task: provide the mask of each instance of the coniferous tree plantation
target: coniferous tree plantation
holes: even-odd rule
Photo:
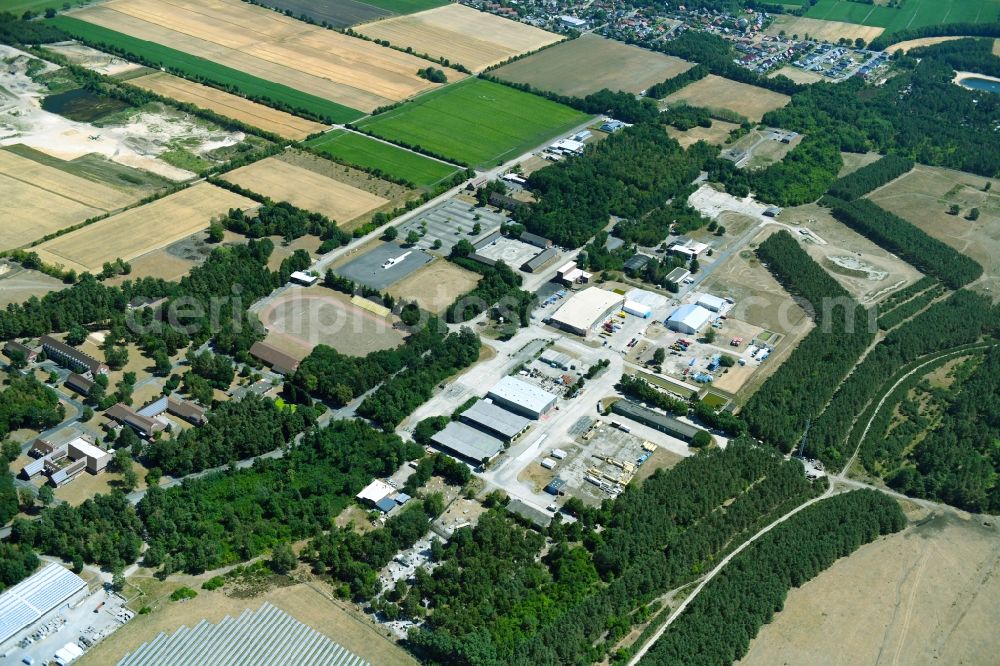
[[[836,561],[881,536],[899,531],[907,522],[896,501],[876,491],[858,490],[823,500],[799,512],[764,535],[734,558],[701,592],[646,654],[641,663],[653,666],[727,666],[743,657],[760,628],[782,609],[789,590],[810,580]]]
[[[915,163],[912,159],[897,155],[885,155],[878,160],[859,169],[835,181],[829,189],[828,194],[845,201],[853,201],[899,177],[912,169]]]

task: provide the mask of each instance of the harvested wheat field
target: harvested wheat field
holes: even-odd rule
[[[532,51],[561,40],[562,36],[537,28],[457,4],[449,5],[414,14],[381,20],[357,26],[355,31],[374,39],[388,40],[393,45],[412,48],[415,52],[446,58],[475,72],[504,61],[513,56]]]
[[[884,28],[837,21],[824,20],[786,15],[779,15],[773,23],[765,30],[765,34],[774,36],[779,35],[782,31],[789,36],[797,35],[801,38],[808,38],[819,41],[836,42],[842,38],[846,38],[853,41],[860,37],[866,42],[870,42],[883,32]]]
[[[417,57],[317,26],[312,26],[270,10],[234,0],[114,0],[73,13],[73,17],[144,40],[155,42],[351,108],[364,111],[402,100],[437,86],[415,74],[427,64]],[[464,77],[458,72],[447,70],[449,81]]]
[[[132,203],[138,198],[110,187],[40,163],[5,150],[0,150],[0,190],[3,194],[3,201],[0,205],[0,251],[22,246],[49,234]]]
[[[790,65],[786,65],[768,74],[768,77],[771,78],[782,75],[796,83],[803,84],[811,84],[826,80],[826,77],[816,72],[808,71]]]
[[[738,664],[745,666],[785,664],[869,664],[873,665],[972,664],[996,663],[997,645],[996,626],[1000,619],[1000,543],[995,517],[964,518],[947,513],[922,517],[905,530],[867,544],[789,594],[783,608],[750,644],[749,652]]]
[[[99,272],[104,263],[120,258],[129,261],[207,228],[212,218],[223,214],[232,208],[250,209],[257,206],[256,202],[208,183],[201,183],[143,206],[132,209],[41,244],[35,249],[43,262],[82,272]]]
[[[286,201],[300,208],[320,213],[337,222],[348,222],[387,203],[388,200],[299,166],[290,164],[273,156],[225,174],[223,179],[270,198],[275,201]]]
[[[638,94],[652,85],[674,77],[693,67],[693,63],[677,58],[588,33],[499,68],[493,74],[503,80],[528,84],[539,89],[567,95],[582,97],[603,89],[622,90]]]
[[[181,102],[186,102],[288,139],[301,140],[312,134],[326,129],[325,125],[289,114],[214,88],[197,83],[163,72],[158,72],[133,79],[129,79],[129,83],[163,96],[172,98]]]
[[[710,74],[704,78],[688,85],[662,100],[668,105],[680,101],[694,106],[710,108],[724,108],[738,113],[754,122],[759,122],[766,112],[785,106],[791,100],[788,96],[758,87]]]
[[[480,276],[473,272],[460,267],[448,261],[440,260],[418,270],[392,286],[389,290],[390,294],[399,299],[416,302],[423,309],[435,314],[440,314],[460,295],[472,290],[478,283]]]

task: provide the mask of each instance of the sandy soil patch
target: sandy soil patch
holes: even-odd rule
[[[129,210],[39,245],[36,250],[44,262],[82,271],[99,272],[104,262],[120,258],[129,261],[207,228],[212,218],[234,208],[248,209],[257,206],[256,202],[207,183],[201,183],[143,206]]]
[[[481,276],[446,261],[438,260],[408,276],[390,288],[389,293],[395,297],[407,300],[415,300],[421,308],[436,314],[443,312],[460,295],[474,288]]]
[[[818,73],[804,70],[797,67],[786,65],[769,73],[767,77],[774,77],[779,75],[783,75],[796,83],[803,84],[810,84],[822,81],[827,78]]]
[[[725,143],[731,131],[739,127],[735,124],[713,119],[711,128],[697,127],[682,131],[670,126],[666,128],[667,133],[679,143],[681,147],[686,148],[701,140],[711,144],[720,145]]]
[[[949,515],[936,515],[923,520],[901,532],[866,545],[789,594],[783,610],[752,641],[748,655],[738,663],[746,666],[784,664],[993,664],[997,645],[995,628],[1000,619],[1000,541],[994,517],[986,520],[972,518],[965,520]]]
[[[458,4],[449,4],[444,6],[414,14],[380,20],[354,27],[356,31],[374,39],[388,40],[393,45],[413,48],[416,52],[449,59],[477,72],[519,54],[532,51],[561,40],[562,36],[528,25],[483,12]]]
[[[301,140],[314,133],[324,130],[326,126],[320,123],[300,118],[229,93],[163,72],[158,72],[129,80],[130,84],[179,101],[193,104],[266,131],[271,132],[288,139]]]
[[[403,334],[394,328],[395,317],[383,318],[351,304],[348,296],[322,287],[302,288],[295,287],[288,290],[261,310],[257,316],[268,330],[271,341],[283,351],[297,357],[304,357],[316,344],[326,344],[345,354],[362,356],[376,350],[394,348],[403,342]]]
[[[809,38],[819,41],[836,42],[842,38],[847,38],[853,41],[860,37],[867,43],[879,36],[885,29],[881,27],[875,27],[837,21],[832,21],[785,15],[779,15],[773,23],[765,30],[765,34],[774,36],[779,35],[782,31],[789,36],[798,35],[800,39]]]
[[[638,93],[652,85],[673,77],[690,69],[694,64],[677,58],[588,33],[505,66],[492,73],[503,80],[529,84],[537,88],[562,94],[582,97],[605,88]]]
[[[73,13],[73,17],[211,60],[269,81],[273,81],[365,112],[438,86],[417,76],[417,70],[428,65],[423,59],[317,26],[311,26],[277,12],[233,0],[198,1],[194,0],[113,0],[104,4]],[[464,77],[458,71],[447,70],[449,82]]]
[[[336,221],[348,222],[387,203],[386,199],[273,157],[265,159],[225,174],[224,179],[277,201],[286,201],[300,208],[320,213]]]
[[[949,41],[966,38],[962,36],[939,36],[937,37],[928,37],[909,40],[898,42],[887,47],[884,50],[890,53],[894,53],[900,51],[907,53],[914,48],[929,46]]]
[[[144,69],[143,65],[132,63],[117,56],[111,55],[74,41],[45,45],[45,49],[63,56],[73,63],[108,76],[114,76]]]
[[[129,580],[139,582],[158,598],[143,600],[155,609],[152,613],[136,617],[106,640],[85,655],[79,662],[82,666],[113,663],[145,642],[153,640],[161,631],[171,634],[185,624],[190,628],[203,619],[218,623],[227,615],[235,618],[248,608],[256,610],[266,601],[327,636],[345,648],[373,664],[416,665],[416,661],[388,638],[354,607],[332,599],[328,585],[317,581],[272,589],[256,598],[244,599],[229,597],[221,590],[209,592],[201,589],[201,582],[211,576],[206,574],[198,577],[187,576],[161,583],[152,579],[134,577]],[[198,591],[198,597],[182,602],[171,602],[168,598],[171,592],[184,584]]]
[[[662,447],[657,447],[650,457],[639,468],[632,480],[633,484],[640,484],[659,469],[671,469],[685,457],[672,452]]]
[[[667,105],[680,101],[695,106],[711,108],[726,108],[758,123],[766,112],[783,107],[790,101],[790,97],[758,87],[734,81],[710,74],[704,78],[689,85],[663,99]]]
[[[1000,296],[1000,180],[942,168],[917,165],[912,171],[867,195],[873,202],[914,224],[930,235],[946,243],[980,263],[985,269],[984,275],[972,288],[989,293],[996,301]],[[980,217],[974,222],[965,217],[973,207],[980,209]],[[948,215],[948,209],[953,203],[962,209],[959,215]],[[987,182],[991,183],[990,191],[982,191]]]

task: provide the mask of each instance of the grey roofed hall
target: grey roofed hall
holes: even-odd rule
[[[531,420],[527,418],[504,409],[488,401],[480,400],[460,415],[461,420],[471,425],[480,427],[508,440],[515,437],[531,424]]]
[[[506,376],[490,389],[488,396],[503,405],[512,405],[529,412],[536,417],[547,412],[555,402],[556,396],[534,385],[511,376]]]
[[[489,460],[499,454],[504,448],[504,444],[501,440],[464,423],[452,421],[444,429],[436,434],[430,439],[437,445],[467,460],[478,462]]]
[[[695,426],[644,407],[627,400],[622,399],[615,402],[612,406],[612,412],[636,421],[682,440],[690,442],[701,429]]]

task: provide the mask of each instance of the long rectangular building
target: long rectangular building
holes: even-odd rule
[[[485,463],[496,457],[504,449],[504,441],[461,422],[452,421],[441,431],[435,434],[431,439],[434,444],[459,458],[475,464]]]
[[[614,312],[621,309],[625,301],[624,296],[613,293],[597,287],[590,287],[574,295],[551,317],[550,322],[558,327],[581,336],[586,336],[594,331],[601,322]]]
[[[529,419],[502,408],[486,400],[480,400],[460,415],[460,421],[484,431],[507,442],[517,438],[530,427],[531,423]]]
[[[88,589],[84,580],[61,565],[52,563],[0,595],[0,650],[17,634]]]
[[[85,370],[95,376],[99,374],[107,374],[108,366],[82,351],[60,341],[49,335],[45,335],[40,339],[43,349],[48,357],[75,370]]]
[[[628,400],[623,399],[615,402],[612,406],[612,412],[620,415],[686,442],[691,442],[695,436],[701,429],[689,424],[641,406]]]
[[[539,387],[511,376],[505,377],[492,388],[487,395],[494,403],[504,408],[532,419],[536,419],[548,412],[554,406],[557,397]]]

